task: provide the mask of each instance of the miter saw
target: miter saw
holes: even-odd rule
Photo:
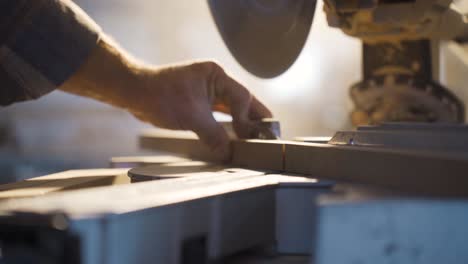
[[[340,131],[332,138],[298,138],[293,141],[280,140],[280,124],[274,120],[261,120],[257,124],[251,140],[235,138],[231,122],[223,124],[231,138],[232,158],[230,162],[221,164],[217,155],[193,134],[151,130],[140,135],[140,147],[150,151],[173,153],[169,156],[133,157],[115,157],[111,161],[113,169],[79,170],[58,173],[0,186],[0,263],[59,263],[102,264],[152,263],[177,264],[221,263],[313,263],[318,264],[345,263],[468,263],[468,226],[468,126],[456,124],[387,123],[376,126],[363,126],[354,131]],[[350,88],[356,107],[352,115],[355,124],[389,121],[462,122],[464,118],[464,103],[437,82],[438,41],[452,39],[463,42],[468,34],[464,17],[446,0],[325,0],[325,9],[330,25],[341,28],[345,33],[363,39],[363,81]],[[271,78],[287,70],[299,54],[310,31],[316,2],[311,0],[209,0],[213,15],[231,52],[247,70],[260,77]]]
[[[465,120],[464,104],[459,98],[438,82],[439,56],[439,42],[445,40],[466,41],[468,37],[468,27],[467,18],[457,10],[452,0],[323,0],[329,26],[340,28],[346,34],[361,39],[363,43],[363,81],[353,85],[350,94],[355,106],[351,118],[354,125],[376,124],[386,122],[406,121],[417,122],[438,122],[461,123]],[[316,5],[316,0],[241,0],[235,1],[209,0],[211,11],[222,36],[232,54],[246,70],[259,77],[270,78],[280,75],[290,67],[301,51],[310,30]]]

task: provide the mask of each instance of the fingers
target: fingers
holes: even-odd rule
[[[255,122],[263,118],[272,118],[272,112],[256,98],[242,85],[230,77],[221,70],[217,72],[216,78],[214,78],[215,82],[215,94],[218,100],[219,100],[228,107],[233,118],[233,126],[239,138],[249,138],[255,128]]]
[[[200,111],[199,112],[195,111],[192,116],[191,121],[192,125],[191,126],[192,130],[196,133],[202,142],[209,146],[210,149],[219,157],[219,161],[225,161],[229,160],[230,156],[230,145],[228,136],[226,132],[222,126],[215,120],[210,109],[208,107]]]
[[[249,108],[249,119],[252,120],[258,120],[266,118],[272,118],[273,116],[270,110],[254,96],[252,96],[251,102]],[[213,111],[215,111],[227,114],[231,114],[231,111],[229,107],[225,103],[221,102],[213,105]]]
[[[272,118],[273,116],[272,112],[262,103],[254,96],[252,96],[252,98],[250,106],[249,116],[251,120],[259,120],[265,118]]]

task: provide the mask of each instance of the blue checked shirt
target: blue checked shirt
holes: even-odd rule
[[[81,66],[98,42],[100,29],[81,9],[69,0],[0,0],[0,106],[5,106],[20,101],[34,99],[52,91],[66,80]]]

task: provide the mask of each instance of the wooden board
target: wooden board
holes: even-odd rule
[[[238,140],[232,142],[232,165],[249,168],[280,172],[284,170],[284,150],[285,142],[277,140]]]
[[[246,191],[261,188],[272,188],[278,184],[279,176],[270,177],[256,171],[249,173],[242,172],[220,175],[211,173],[160,181],[153,181],[115,186],[88,189],[69,192],[59,192],[44,196],[22,199],[13,199],[0,202],[0,210],[7,211],[15,211],[37,213],[49,213],[59,211],[65,213],[74,218],[90,217],[95,215],[118,214],[137,211],[149,208],[153,208],[230,193],[241,191]]]
[[[301,144],[287,144],[285,150],[285,171],[304,174],[323,179],[338,180],[348,182],[371,185],[426,196],[468,196],[468,159],[462,158],[452,155],[440,155],[428,152],[414,151],[404,151],[357,147],[347,147],[307,143]]]
[[[197,135],[190,133],[167,132],[156,130],[150,130],[144,132],[140,138],[140,148],[155,150],[169,153],[198,160],[218,162],[220,161],[220,157],[214,153],[195,136]]]
[[[468,158],[466,154],[457,152],[450,153],[434,151],[376,148],[357,146],[338,146],[327,144],[301,143],[290,141],[240,140],[233,141],[233,159],[231,164],[266,171],[282,171],[286,173],[295,173],[307,175],[314,178],[343,181],[360,184],[365,184],[397,191],[413,193],[417,195],[430,196],[468,197]],[[156,134],[142,136],[143,147],[150,148],[156,146],[150,142],[159,141],[159,145],[169,145],[173,143],[178,146],[174,150],[178,153],[187,153],[194,158],[204,160],[206,153],[192,147],[202,145],[197,139],[160,137]]]

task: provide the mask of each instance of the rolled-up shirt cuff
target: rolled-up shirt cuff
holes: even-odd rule
[[[7,105],[15,102],[37,98],[53,90],[74,74],[85,61],[96,46],[99,39],[100,29],[78,6],[67,0],[34,0],[35,4],[34,10],[21,18],[20,25],[16,29],[0,47],[0,87],[0,105]],[[36,1],[40,2],[38,6]]]

